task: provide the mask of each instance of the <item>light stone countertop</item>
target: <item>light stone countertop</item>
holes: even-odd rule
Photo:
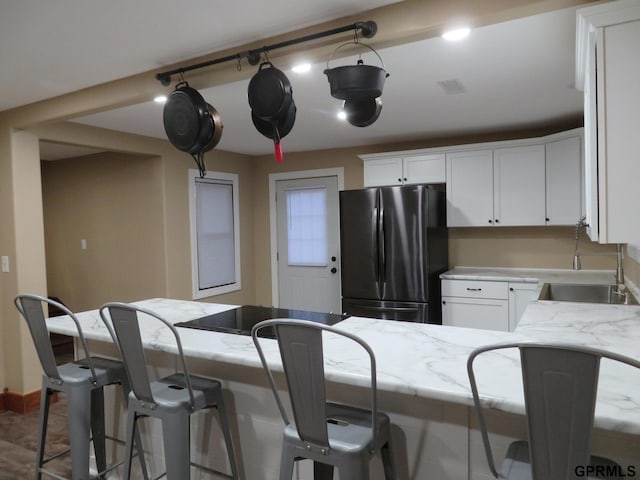
[[[378,387],[381,392],[387,391],[467,405],[473,404],[466,369],[468,354],[476,347],[506,341],[535,340],[568,342],[602,347],[640,359],[640,351],[637,347],[640,336],[640,307],[547,302],[534,302],[526,311],[516,332],[500,332],[354,317],[341,321],[336,327],[359,336],[369,343],[375,353],[378,367]],[[603,361],[596,418],[596,427],[640,435],[640,372],[624,367],[614,367]],[[476,372],[481,395],[486,405],[503,411],[520,414],[524,412],[518,352],[501,351],[480,357],[477,363]],[[218,362],[261,368],[252,340],[247,336],[179,328],[186,355]],[[368,386],[368,363],[366,357],[347,345],[345,339],[328,334],[325,343],[328,378],[334,382]],[[136,303],[159,314],[174,324],[229,309],[236,306],[167,299],[150,299]],[[169,331],[147,318],[141,318],[143,342],[147,348],[174,353],[176,349]],[[95,310],[77,314],[87,338],[102,341],[110,341],[106,327]],[[76,335],[69,317],[49,318],[50,330],[59,333]],[[280,365],[276,342],[264,338],[265,355],[275,365]]]

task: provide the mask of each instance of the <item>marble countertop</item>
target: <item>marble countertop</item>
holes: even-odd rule
[[[602,347],[640,359],[640,351],[637,347],[640,336],[640,307],[576,304],[552,302],[534,302],[525,312],[516,332],[501,332],[351,317],[337,324],[336,328],[358,335],[370,344],[376,356],[378,368],[378,387],[381,392],[387,391],[468,405],[473,405],[466,370],[467,357],[474,348],[499,342],[535,340],[568,342]],[[603,362],[596,421],[597,427],[640,435],[640,373],[624,367],[614,367]],[[482,398],[487,405],[500,410],[520,414],[524,412],[519,357],[515,350],[488,354],[478,359],[476,373]],[[247,336],[179,328],[185,353],[189,356],[261,369],[260,362],[251,338]],[[368,386],[368,362],[364,354],[346,346],[347,339],[328,334],[325,343],[328,379],[340,383]],[[136,303],[175,323],[230,309],[236,306],[167,299],[150,299]],[[148,318],[141,318],[143,342],[147,348],[174,353],[176,349],[169,331]],[[96,310],[77,314],[87,338],[100,341],[111,341],[108,332]],[[76,335],[69,317],[49,318],[50,330],[58,333]],[[280,364],[276,341],[262,338],[266,356],[277,368]]]
[[[589,270],[547,269],[503,268],[474,267],[456,267],[440,275],[440,279],[471,280],[500,281],[511,281],[529,283],[550,282],[559,283],[611,284],[615,283],[615,271],[611,270]]]

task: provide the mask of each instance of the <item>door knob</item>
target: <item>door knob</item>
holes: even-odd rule
[[[332,274],[333,274],[337,273],[337,269],[334,267],[332,268],[330,269],[332,270],[330,270]]]
[[[331,259],[331,261],[335,261],[334,262],[338,259],[334,256],[332,256]]]

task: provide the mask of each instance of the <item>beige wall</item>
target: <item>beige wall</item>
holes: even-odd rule
[[[571,269],[575,244],[573,227],[483,227],[479,228],[449,228],[449,252],[450,266],[485,266],[508,267],[548,268]],[[615,245],[601,245],[590,241],[582,229],[580,239],[581,264],[583,269],[616,269]]]
[[[171,145],[162,157],[124,154],[113,152],[66,160],[43,162],[43,178],[47,260],[47,276],[50,294],[58,296],[71,308],[79,311],[96,308],[107,300],[131,301],[154,297],[191,299],[191,264],[188,189],[188,170],[196,166],[190,156],[176,150]],[[252,177],[248,157],[224,152],[211,152],[206,157],[208,170],[239,174],[242,290],[204,299],[220,303],[253,303],[255,294],[253,276],[253,212]],[[87,239],[88,250],[80,250],[80,239]],[[111,136],[117,138],[118,134],[111,131]]]
[[[632,258],[628,256],[626,256],[624,264],[625,274],[634,284],[640,288],[640,263]]]
[[[81,158],[42,163],[43,199],[47,261],[47,284],[49,294],[61,298],[68,307],[75,311],[95,309],[107,301],[133,301],[147,298],[167,296],[165,257],[164,221],[161,158],[121,154],[107,153]],[[81,250],[81,238],[87,241],[87,250]]]

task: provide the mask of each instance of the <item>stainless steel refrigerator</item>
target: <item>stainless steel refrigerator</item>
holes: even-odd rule
[[[350,315],[396,320],[441,324],[441,294],[439,274],[448,269],[448,236],[446,226],[446,201],[443,186],[419,185],[406,185],[340,191],[340,206],[342,299],[343,312]]]

